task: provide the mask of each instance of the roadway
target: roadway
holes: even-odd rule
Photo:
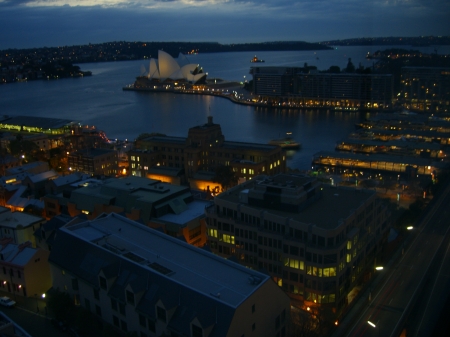
[[[8,296],[17,302],[15,307],[11,308],[0,306],[0,310],[30,335],[33,337],[68,337],[67,333],[57,330],[51,323],[50,318],[46,309],[46,304],[44,300],[32,298],[25,298],[21,296],[17,296],[16,298],[9,293],[0,291],[0,296]]]
[[[398,337],[405,327],[409,328],[408,335],[421,336],[430,335],[440,311],[447,297],[440,292],[446,290],[450,281],[450,269],[449,238],[450,217],[447,208],[450,203],[450,184],[433,204],[431,208],[418,227],[414,229],[412,241],[399,259],[386,266],[380,273],[386,273],[378,276],[378,282],[372,286],[373,291],[367,290],[367,297],[359,299],[366,302],[355,306],[350,314],[343,321],[341,327],[336,330],[333,336],[348,336],[352,337],[363,336],[371,337],[382,336]],[[409,321],[410,313],[414,320]],[[419,310],[412,310],[418,306]],[[356,308],[360,308],[356,313]]]

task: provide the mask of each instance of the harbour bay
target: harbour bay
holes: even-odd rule
[[[132,140],[142,133],[158,132],[174,136],[187,137],[188,128],[205,123],[209,115],[213,116],[214,122],[221,125],[225,139],[236,141],[266,143],[271,139],[281,137],[287,132],[292,132],[295,140],[302,143],[302,149],[295,152],[288,152],[288,166],[293,169],[305,170],[309,168],[313,154],[322,150],[333,150],[336,142],[345,137],[353,130],[355,124],[368,116],[364,113],[342,111],[306,110],[260,108],[236,104],[224,98],[208,96],[185,95],[170,93],[151,93],[123,91],[122,87],[133,82],[135,77],[141,74],[141,65],[148,67],[148,60],[81,64],[80,69],[93,71],[91,77],[45,81],[34,81],[10,84],[0,86],[0,107],[2,115],[21,115],[68,119],[80,122],[85,125],[94,125],[105,132],[109,138],[125,139]],[[320,70],[328,69],[332,64],[344,68],[351,57],[356,67],[359,63],[368,68],[374,61],[365,59],[366,53],[393,47],[369,46],[371,47],[340,47],[336,50],[321,51],[281,52],[256,52],[257,56],[267,61],[257,66],[303,66],[305,62],[316,67]],[[248,73],[251,66],[250,59],[256,54],[249,52],[201,54],[188,56],[190,63],[199,63],[208,74],[208,78],[218,78],[237,81],[252,80]]]

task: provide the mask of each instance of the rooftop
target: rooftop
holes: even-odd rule
[[[121,259],[129,261],[150,273],[162,276],[167,282],[180,284],[196,292],[232,307],[236,307],[256,290],[263,283],[270,277],[254,271],[200,249],[187,244],[178,239],[174,238],[116,214],[109,214],[90,221],[61,228],[64,232],[69,233],[77,239],[88,243],[98,251],[102,251]],[[98,269],[108,266],[111,261],[97,261]],[[98,257],[92,260],[93,264]]]
[[[44,219],[40,217],[25,213],[21,212],[9,212],[8,211],[0,213],[0,227],[5,227],[15,229],[19,226],[21,226],[24,228],[31,226],[36,223],[42,222]]]
[[[4,261],[17,266],[25,266],[36,253],[37,249],[32,248],[30,240],[18,245],[11,242],[10,240],[3,238],[0,242],[0,260]]]
[[[296,221],[308,224],[312,224],[320,228],[328,230],[336,228],[340,225],[340,220],[347,218],[366,201],[374,196],[377,192],[370,190],[356,189],[344,187],[335,187],[327,185],[318,184],[314,179],[306,176],[282,174],[271,178],[270,184],[273,188],[277,189],[281,200],[286,203],[289,198],[294,199],[302,193],[307,194],[310,190],[320,188],[320,194],[318,198],[311,199],[312,201],[305,203],[295,212],[256,206],[248,204],[241,196],[241,193],[250,194],[251,191],[256,191],[257,185],[268,184],[267,180],[262,179],[263,176],[258,177],[218,195],[216,199],[221,199],[235,203],[244,204],[249,207],[282,217],[288,218]]]

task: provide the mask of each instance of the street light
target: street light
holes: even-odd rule
[[[377,327],[373,322],[369,321],[367,321],[368,324],[374,328],[377,328]],[[380,328],[379,325],[377,330],[378,330],[378,336],[380,336]]]
[[[379,271],[384,269],[383,266],[379,266],[375,267],[375,269]]]

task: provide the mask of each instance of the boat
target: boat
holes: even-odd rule
[[[301,148],[301,143],[300,143],[296,141],[292,138],[292,132],[286,132],[286,137],[282,138],[274,139],[270,140],[269,143],[271,145],[275,145],[280,146],[285,149],[297,149]]]
[[[258,59],[259,58],[255,55],[251,60],[250,62],[255,63],[261,62],[265,62],[264,60]]]

